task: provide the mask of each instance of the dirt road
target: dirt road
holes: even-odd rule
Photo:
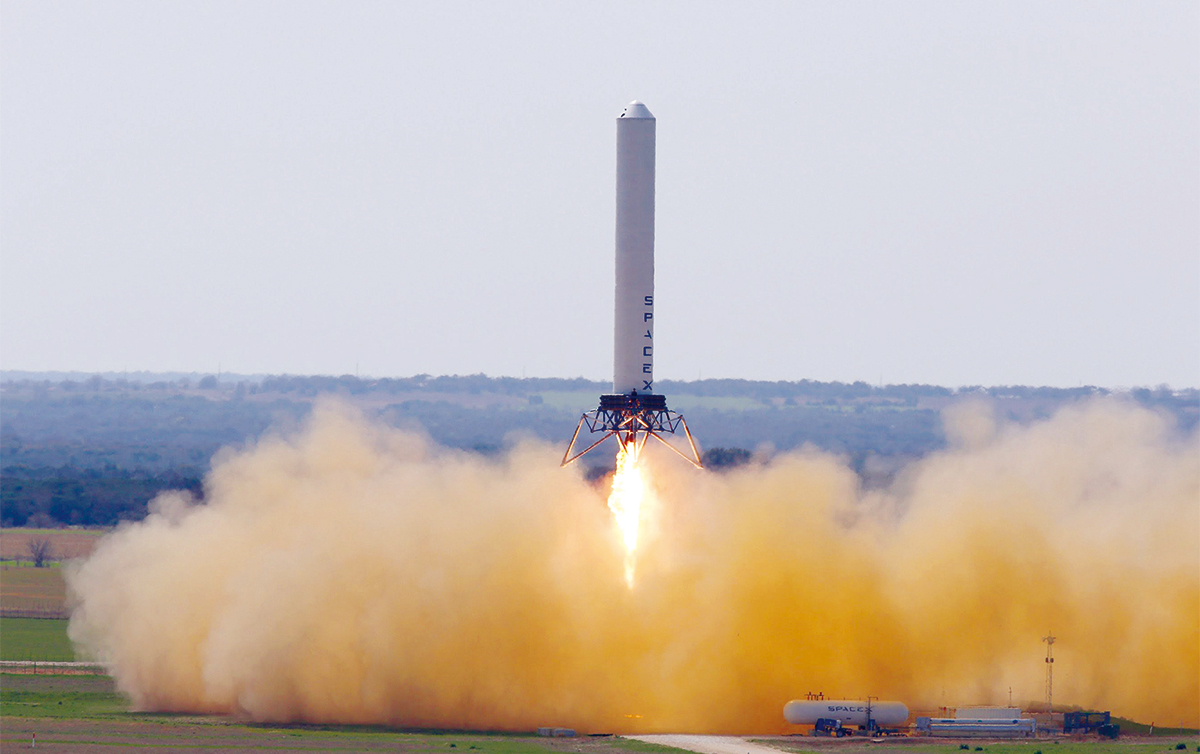
[[[625,736],[632,739],[655,744],[670,746],[704,754],[781,754],[781,750],[750,741],[744,738],[731,736],[696,735],[680,734]]]

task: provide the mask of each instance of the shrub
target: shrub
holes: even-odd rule
[[[36,567],[41,568],[46,566],[47,562],[53,560],[54,557],[52,544],[49,539],[42,537],[37,537],[32,539],[28,543],[28,549],[30,557]]]

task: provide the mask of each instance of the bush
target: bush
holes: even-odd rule
[[[54,556],[52,544],[49,539],[42,537],[37,537],[30,540],[28,544],[28,552],[32,561],[37,568],[41,568],[46,566],[48,561],[53,560]]]
[[[1186,746],[1188,746],[1184,743],[1182,742],[1177,744],[1174,748],[1177,750],[1186,750]]]
[[[959,748],[960,750],[969,751],[970,747],[966,744],[960,744]]]
[[[736,468],[750,462],[752,457],[750,451],[740,448],[734,448],[714,447],[704,452],[702,460],[705,467],[715,470]]]

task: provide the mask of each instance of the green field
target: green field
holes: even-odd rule
[[[0,718],[7,720],[11,717],[93,719],[99,719],[128,716],[128,701],[114,690],[112,680],[105,676],[37,676],[6,674],[0,676]]]
[[[0,618],[0,660],[69,661],[76,659],[66,632],[68,621],[63,619]]]
[[[556,409],[569,410],[580,413],[594,409],[597,403],[598,397],[595,393],[583,391],[545,391],[539,394],[543,401],[545,406]]]
[[[401,752],[405,754],[650,754],[686,754],[680,750],[640,743],[617,737],[543,738],[527,733],[409,730],[363,725],[279,725],[250,723],[222,716],[129,712],[127,699],[116,693],[111,679],[104,676],[60,676],[0,674],[0,748],[28,748],[34,733],[40,749],[44,744],[86,751],[105,751],[115,747],[134,747],[143,752],[190,750],[221,751],[268,750],[288,751]]]
[[[1119,725],[1123,735],[1149,735],[1151,726],[1115,716],[1113,716],[1111,721]],[[1154,736],[1181,736],[1185,738],[1200,736],[1200,730],[1156,725],[1154,729]]]
[[[759,400],[752,398],[740,396],[702,396],[683,394],[670,396],[670,407],[675,410],[684,411],[696,409],[707,409],[733,412],[762,410],[767,407]]]

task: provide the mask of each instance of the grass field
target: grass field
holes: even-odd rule
[[[66,617],[65,595],[66,591],[62,568],[57,567],[36,568],[30,565],[19,566],[8,564],[0,567],[0,615],[8,617],[21,617],[62,618]]]
[[[1167,738],[1146,742],[1144,738],[1137,741],[1075,740],[1040,740],[998,743],[991,741],[939,743],[914,742],[909,738],[901,747],[905,754],[997,754],[1115,754],[1165,754],[1176,751],[1178,743],[1185,743],[1185,751],[1195,753],[1200,740],[1193,736]],[[811,744],[801,739],[783,742],[776,739],[762,742],[790,751],[807,754],[854,754],[879,749],[880,745],[861,740],[843,739],[839,742],[822,739]],[[900,742],[884,742],[884,749],[889,744],[895,745]]]
[[[747,397],[703,396],[680,394],[669,396],[669,404],[671,408],[682,412],[694,409],[709,409],[734,412],[752,410],[761,410],[767,408],[764,404],[756,399]]]
[[[112,680],[106,676],[33,676],[6,674],[0,676],[0,718],[23,717],[44,717],[85,719],[99,719],[128,716],[128,701],[115,691]]]
[[[539,394],[545,405],[551,408],[575,411],[580,413],[594,409],[598,401],[598,395],[584,391],[546,391]]]
[[[103,676],[50,676],[0,675],[0,749],[28,748],[35,733],[39,748],[80,752],[111,752],[114,747],[136,747],[140,752],[199,751],[276,751],[403,752],[407,754],[644,754],[651,751],[667,754],[682,754],[679,749],[653,747],[616,737],[547,739],[524,733],[407,731],[374,726],[334,725],[265,725],[217,717],[129,712],[124,698],[115,692],[111,679]]]
[[[1149,735],[1151,726],[1114,716],[1111,721],[1118,724],[1123,734],[1136,735]],[[1200,735],[1200,730],[1156,725],[1154,729],[1154,737],[1171,736],[1196,737]]]
[[[631,751],[643,754],[667,754],[671,752],[678,752],[682,750],[676,748],[656,743],[628,739],[623,742],[623,747]]]
[[[76,659],[66,632],[68,620],[62,619],[6,618],[0,618],[0,660],[41,661],[72,661]]]
[[[0,569],[0,601],[6,606],[15,605],[22,601],[51,601],[61,605],[65,597],[66,591],[62,568],[56,564],[46,567],[38,568],[28,565],[5,564]]]

